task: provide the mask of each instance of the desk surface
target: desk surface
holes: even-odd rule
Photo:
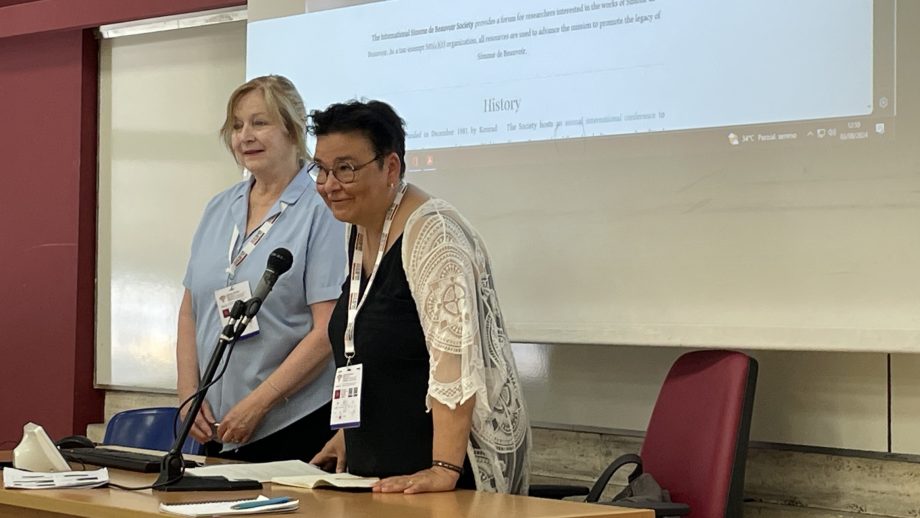
[[[467,491],[413,495],[394,494],[352,493],[328,490],[309,490],[265,484],[261,494],[268,496],[290,496],[300,500],[300,510],[279,516],[304,517],[310,516],[351,517],[412,518],[485,516],[535,518],[653,518],[653,512],[582,503]],[[163,493],[146,490],[132,492],[111,488],[55,490],[7,490],[0,487],[0,516],[32,517],[47,516],[73,516],[99,518],[169,516],[158,511],[159,503],[189,503],[213,500],[243,499],[258,496],[259,491],[188,493]],[[139,486],[152,483],[157,476],[109,469],[111,481],[122,485]]]

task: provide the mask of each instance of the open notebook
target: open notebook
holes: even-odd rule
[[[195,517],[224,516],[281,512],[298,510],[299,500],[292,499],[285,502],[241,509],[234,509],[235,505],[252,503],[267,502],[271,499],[263,495],[253,499],[248,499],[221,501],[187,504],[170,504],[160,503],[159,511],[176,515]]]
[[[369,489],[380,479],[376,477],[362,477],[346,473],[328,473],[320,475],[308,475],[286,476],[272,477],[271,482],[275,484],[314,489],[312,488],[368,489]]]

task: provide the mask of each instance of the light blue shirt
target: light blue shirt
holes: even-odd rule
[[[218,422],[234,406],[263,382],[314,327],[309,304],[338,299],[341,292],[346,262],[343,225],[335,219],[316,191],[314,182],[304,168],[294,178],[264,219],[280,213],[282,201],[287,207],[248,257],[240,264],[232,278],[227,274],[229,250],[235,227],[240,231],[231,251],[234,259],[250,236],[245,235],[251,181],[243,181],[214,197],[207,206],[192,243],[191,255],[183,284],[190,291],[195,322],[196,341],[200,373],[204,372],[218,338],[221,326],[214,294],[216,290],[246,280],[254,291],[266,268],[268,255],[278,247],[288,248],[294,259],[291,269],[279,277],[272,292],[267,296],[257,316],[260,332],[235,344],[224,378],[208,390],[207,398]],[[284,428],[330,401],[334,371],[332,358],[316,379],[269,410],[250,440],[255,441]],[[227,443],[224,449],[231,449],[239,445]]]

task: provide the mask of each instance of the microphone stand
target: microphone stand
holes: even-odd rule
[[[230,480],[221,476],[197,476],[184,474],[184,460],[181,451],[205,398],[207,387],[212,381],[226,349],[233,346],[261,305],[261,300],[251,299],[246,304],[237,301],[232,308],[230,321],[223,329],[205,371],[200,380],[199,388],[184,421],[181,429],[169,451],[161,461],[160,474],[153,487],[160,491],[211,491],[256,490],[262,488],[262,484],[253,480]],[[238,325],[235,322],[243,316]]]

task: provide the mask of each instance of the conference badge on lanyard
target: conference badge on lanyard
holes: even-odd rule
[[[268,233],[274,224],[287,208],[287,204],[282,202],[278,213],[268,219],[253,232],[244,244],[240,252],[234,258],[233,250],[240,233],[239,228],[235,226],[229,244],[228,257],[229,265],[226,270],[228,285],[233,279],[239,266],[252,252]],[[229,323],[230,311],[236,300],[247,302],[252,296],[250,282],[242,281],[217,290],[214,293],[222,328]],[[253,317],[249,323],[244,334],[239,339],[243,340],[256,335],[260,332],[257,317]]]
[[[355,356],[354,333],[356,316],[366,300],[376,277],[385,250],[392,221],[404,195],[408,188],[408,184],[401,182],[394,200],[386,215],[374,266],[364,292],[363,297],[359,297],[363,256],[364,231],[359,225],[357,229],[349,280],[350,288],[346,329],[344,339],[346,365],[337,369],[334,384],[330,425],[332,429],[345,428],[354,428],[360,426],[360,411],[363,368],[362,364],[351,364]]]
[[[358,364],[342,367],[336,370],[333,391],[330,425],[331,429],[350,428],[360,427],[360,410],[363,366]]]
[[[230,314],[235,301],[239,300],[245,303],[252,297],[251,289],[249,281],[243,281],[235,284],[215,291],[215,298],[217,305],[222,328],[230,322]],[[258,334],[259,330],[257,318],[254,316],[247,326],[245,331],[239,340],[243,340]]]

